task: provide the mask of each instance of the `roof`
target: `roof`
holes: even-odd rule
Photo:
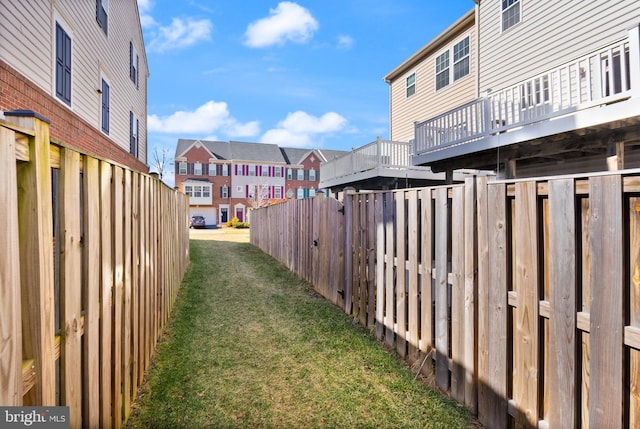
[[[301,148],[281,148],[275,144],[232,141],[228,142],[187,139],[179,139],[177,144],[174,158],[180,158],[195,144],[199,143],[213,155],[216,159],[223,160],[234,160],[285,163],[291,165],[300,165],[305,158],[312,152],[316,154],[322,163],[349,153],[348,151]]]
[[[230,142],[232,159],[237,160],[274,162],[283,163],[285,160],[277,144],[261,143],[255,143],[232,141]]]
[[[441,33],[404,61],[390,72],[383,78],[385,82],[389,83],[413,67],[434,51],[440,48],[442,44],[447,42],[461,31],[471,25],[475,25],[475,8],[469,11]]]

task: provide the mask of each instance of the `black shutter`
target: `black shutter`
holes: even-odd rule
[[[108,26],[107,11],[105,11],[104,7],[103,9],[102,0],[96,0],[96,19],[99,25],[103,30],[106,36],[108,33]]]
[[[56,95],[62,100],[69,104],[71,100],[71,39],[58,23],[56,23]]]
[[[109,104],[110,104],[109,86],[103,78],[102,83],[102,131],[108,134],[109,132],[109,112],[110,108]]]

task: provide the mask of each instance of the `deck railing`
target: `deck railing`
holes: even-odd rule
[[[640,85],[639,66],[640,50],[639,29],[634,27],[627,37],[515,85],[490,93],[483,97],[430,119],[415,124],[415,155],[421,155],[457,145],[466,144],[486,137],[576,111],[607,104],[629,98]]]
[[[412,143],[382,140],[379,136],[377,140],[363,146],[354,149],[349,153],[343,156],[321,164],[320,171],[320,176],[321,180],[326,181],[381,167],[386,168],[407,168],[411,167],[411,159]]]

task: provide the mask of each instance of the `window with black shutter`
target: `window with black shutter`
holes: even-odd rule
[[[130,78],[137,88],[139,87],[139,56],[132,42],[130,42]]]
[[[108,33],[108,0],[96,0],[96,19],[99,25],[102,29],[106,36]]]
[[[70,106],[71,100],[71,40],[69,36],[60,25],[56,22],[56,96]]]
[[[109,134],[109,126],[110,112],[109,114],[110,106],[110,89],[108,83],[102,78],[102,97],[101,108],[102,116],[101,114],[102,122],[102,131],[107,134]]]
[[[137,158],[139,155],[139,121],[133,112],[130,112],[130,154],[134,155]]]

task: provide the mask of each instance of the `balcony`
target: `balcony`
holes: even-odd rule
[[[433,182],[445,182],[445,175],[441,173],[433,173],[429,167],[411,165],[411,158],[413,146],[411,143],[382,140],[379,136],[377,140],[353,150],[348,154],[321,164],[319,187],[324,189],[329,188],[343,187],[378,179],[378,183],[383,183],[385,178],[389,184],[393,179],[418,180]]]
[[[428,120],[415,124],[415,144],[412,165],[432,165],[436,170],[465,167],[485,168],[480,152],[524,142],[530,142],[577,131],[581,135],[602,129],[620,128],[640,123],[640,47],[639,32],[637,26],[623,39],[510,87],[491,92],[483,97]],[[555,149],[550,147],[546,150],[550,153]],[[496,158],[494,151],[491,157]]]

